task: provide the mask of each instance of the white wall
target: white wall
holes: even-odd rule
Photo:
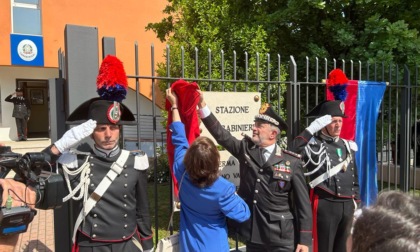
[[[4,66],[0,66],[0,97],[1,101],[0,106],[1,112],[0,119],[1,117],[0,130],[0,141],[7,141],[16,140],[17,137],[16,132],[16,127],[14,118],[12,117],[13,105],[12,103],[6,102],[4,101],[7,96],[15,91],[16,85],[16,79],[33,79],[46,80],[52,78],[58,78],[58,69],[56,68],[25,67]],[[36,118],[31,118],[31,120],[36,120]]]
[[[12,141],[17,139],[15,121],[12,116],[13,104],[5,101],[4,100],[7,96],[15,91],[16,83],[16,79],[39,79],[46,80],[52,78],[58,78],[58,68],[46,68],[24,67],[20,67],[0,66],[0,97],[1,101],[0,106],[0,116],[1,120],[0,125],[0,141]],[[140,109],[139,113],[142,115],[152,115],[152,102],[141,94],[139,101],[140,105]],[[126,106],[128,106],[133,113],[136,113],[136,91],[129,89],[126,98],[123,102]],[[156,105],[156,114],[160,116],[161,114],[160,108]],[[31,118],[31,120],[36,120],[36,118]],[[91,84],[95,86],[95,83]]]
[[[153,105],[151,101],[144,96],[140,94],[140,98],[139,101],[140,105],[140,109],[139,114],[144,115],[152,115],[152,111]],[[129,107],[131,111],[132,111],[134,115],[136,112],[136,94],[135,90],[129,89],[128,90],[127,95],[125,100],[122,101],[123,104]],[[156,114],[157,115],[161,115],[161,110],[157,105],[155,110]]]

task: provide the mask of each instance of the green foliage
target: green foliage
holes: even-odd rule
[[[252,8],[258,12],[260,8],[249,6],[240,1],[224,0],[205,1],[183,0],[170,0],[164,11],[168,16],[158,23],[149,23],[146,29],[155,31],[159,39],[167,42],[169,50],[165,50],[164,56],[168,61],[158,64],[158,75],[162,76],[179,78],[202,79],[210,80],[198,83],[202,90],[213,91],[258,91],[262,93],[262,102],[270,101],[275,107],[284,100],[278,100],[278,92],[285,92],[284,83],[287,71],[283,65],[279,67],[277,58],[268,58],[270,38],[264,24],[260,24],[253,21],[253,17],[246,14],[248,8]],[[165,82],[161,81],[159,87],[163,92],[172,81]],[[257,81],[267,81],[276,82],[269,85]],[[235,82],[225,80],[240,80]]]
[[[167,153],[163,152],[166,147],[166,144],[165,147],[157,147],[157,152],[156,150],[157,156],[157,166],[158,167],[154,167],[154,164],[153,159],[148,162],[151,164],[150,168],[148,170],[148,181],[150,182],[154,182],[155,176],[155,168],[156,168],[157,176],[156,174],[157,182],[160,183],[166,183],[170,181],[171,177],[169,163]]]
[[[190,78],[203,78],[222,79],[233,79],[233,68],[232,64],[235,50],[238,64],[236,79],[245,79],[247,73],[249,79],[257,79],[257,75],[262,79],[266,72],[266,55],[269,51],[266,46],[267,34],[263,26],[241,21],[232,13],[237,11],[229,0],[203,1],[183,0],[181,1],[170,1],[170,12],[164,12],[170,15],[158,23],[151,23],[145,28],[155,31],[160,39],[167,42],[170,47],[170,73],[166,69],[166,64],[159,65],[159,75],[164,76],[180,76]],[[244,69],[245,51],[249,56],[249,67],[248,72]],[[260,56],[260,69],[256,70],[257,52]],[[182,54],[184,54],[185,67],[181,69]],[[195,62],[196,54],[198,58],[197,67]],[[207,61],[211,57],[211,64]],[[222,50],[223,52],[223,65],[222,62]],[[165,51],[165,57],[169,56]]]
[[[162,41],[166,41],[171,46],[171,62],[170,73],[166,73],[165,63],[160,66],[160,73],[165,76],[182,76],[194,78],[220,78],[222,74],[226,78],[232,78],[232,65],[225,62],[232,62],[234,49],[237,54],[238,69],[236,79],[246,79],[255,80],[267,78],[266,54],[275,55],[279,54],[287,56],[292,55],[297,59],[314,58],[341,59],[402,64],[413,64],[420,61],[420,40],[418,36],[420,21],[418,17],[419,1],[403,0],[376,0],[364,1],[360,0],[326,1],[317,0],[291,1],[276,1],[254,0],[247,1],[229,0],[200,1],[192,0],[169,0],[164,12],[167,16],[161,22],[149,24],[146,29],[153,30]],[[196,77],[194,61],[195,55],[195,47],[197,47],[200,61],[197,65],[200,73]],[[180,69],[181,62],[180,49],[182,45],[185,51],[185,67]],[[250,57],[248,73],[243,65],[246,51]],[[224,73],[221,72],[221,58],[220,53],[223,49],[224,53]],[[211,50],[212,61],[211,71],[208,62],[208,50]],[[256,63],[256,53],[260,54],[260,67]]]
[[[285,84],[289,56],[293,55],[298,66],[304,66],[308,58],[312,68],[316,56],[318,60],[328,59],[327,69],[332,69],[332,59],[361,61],[366,69],[366,62],[372,65],[381,64],[388,66],[401,77],[404,63],[412,67],[420,62],[420,39],[418,33],[420,26],[419,12],[420,1],[404,0],[343,0],[339,1],[305,0],[280,0],[276,1],[258,0],[241,1],[237,0],[168,0],[168,5],[163,12],[167,15],[161,22],[149,24],[146,29],[153,30],[161,41],[167,42],[170,50],[165,53],[169,60],[159,64],[158,75],[179,78],[204,79],[199,84],[202,90],[222,91],[257,91],[262,93],[262,102],[270,101],[274,106],[285,108],[284,100]],[[323,97],[322,89],[317,97],[301,89],[301,101],[308,99],[312,105],[319,96]],[[303,67],[298,67],[298,79],[307,78]],[[357,76],[363,79],[377,79],[371,75],[376,71],[370,71],[369,76]],[[385,101],[386,106],[396,107],[395,100]],[[161,90],[166,89],[170,82],[161,82]],[[278,71],[278,54],[283,64]],[[312,70],[307,81],[314,80],[314,74]],[[386,131],[385,138],[396,138]],[[396,118],[388,123],[395,126]],[[265,80],[277,81],[268,85]],[[286,119],[285,111],[280,111],[281,115]],[[321,75],[325,69],[319,69]],[[222,80],[240,80],[235,82]],[[236,66],[232,63],[236,60]]]

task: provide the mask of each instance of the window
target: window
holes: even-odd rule
[[[41,22],[41,17],[40,0],[12,0],[12,33],[19,34],[38,35],[42,35]]]

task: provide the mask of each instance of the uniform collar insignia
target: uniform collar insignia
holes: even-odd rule
[[[282,156],[282,150],[280,146],[278,145],[276,145],[276,150],[275,155],[279,157]]]
[[[325,140],[326,141],[333,142],[331,141],[337,142],[339,142],[337,141],[341,138],[337,137],[332,137],[323,133],[322,131],[320,135],[319,135],[321,139]]]
[[[118,145],[112,149],[111,150],[107,150],[100,148],[95,145],[93,151],[97,156],[104,157],[106,158],[116,156],[120,151],[120,149]]]

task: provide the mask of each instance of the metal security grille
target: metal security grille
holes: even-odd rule
[[[142,148],[145,141],[152,154],[154,167],[158,167],[158,156],[162,153],[157,153],[166,142],[166,129],[160,123],[166,119],[157,112],[157,93],[179,79],[197,82],[202,90],[226,92],[261,92],[261,101],[271,103],[282,117],[286,119],[289,126],[287,134],[282,136],[280,145],[285,147],[287,143],[308,126],[311,121],[304,117],[315,105],[326,98],[326,80],[329,72],[335,68],[341,68],[350,80],[365,80],[386,82],[387,86],[382,102],[376,128],[377,178],[379,190],[400,190],[418,194],[420,187],[420,115],[418,65],[399,65],[379,62],[375,63],[349,60],[324,59],[307,57],[302,59],[291,56],[261,54],[250,55],[246,52],[238,54],[234,51],[227,53],[222,51],[216,52],[209,50],[200,51],[197,47],[177,48],[166,47],[164,62],[156,62],[154,45],[150,49],[150,58],[142,57],[141,64],[151,64],[151,75],[139,75],[140,58],[137,42],[135,46],[135,72],[127,77],[136,81],[136,111],[132,111],[141,120],[137,126],[123,127],[123,144],[134,144],[135,148]],[[142,86],[150,85],[152,106],[148,109],[143,108],[140,114],[140,82]],[[59,72],[60,78],[69,79],[64,62],[61,54]],[[155,192],[154,205],[158,206],[157,183],[158,169],[154,169]],[[158,227],[158,212],[155,213],[155,227]],[[166,69],[155,69],[157,64],[164,65]],[[156,232],[156,242],[158,237]]]
[[[350,80],[359,80],[382,81],[388,83],[381,106],[376,128],[378,171],[378,189],[399,189],[407,191],[420,188],[419,119],[419,91],[418,66],[413,66],[365,62],[349,60],[323,59],[314,58],[296,59],[292,56],[284,59],[278,54],[273,57],[269,54],[263,55],[249,55],[245,52],[244,56],[238,56],[235,51],[228,55],[222,51],[215,53],[208,49],[204,58],[197,48],[187,51],[182,48],[175,50],[178,54],[171,54],[171,49],[168,45],[165,52],[165,57],[166,72],[157,76],[130,75],[138,82],[142,79],[142,85],[149,81],[152,86],[153,104],[156,92],[161,92],[157,89],[158,83],[165,83],[167,87],[176,80],[181,78],[188,81],[196,81],[204,91],[239,92],[254,91],[261,92],[262,100],[275,104],[277,111],[286,118],[290,128],[283,140],[292,139],[306,127],[311,122],[302,116],[326,97],[325,82],[329,72],[335,68],[341,68]],[[152,73],[155,73],[154,47],[151,45],[151,63]],[[161,133],[155,130],[153,138],[161,137]],[[154,120],[156,113],[152,112]],[[186,64],[193,60],[193,64]],[[138,63],[138,54],[135,61]]]

